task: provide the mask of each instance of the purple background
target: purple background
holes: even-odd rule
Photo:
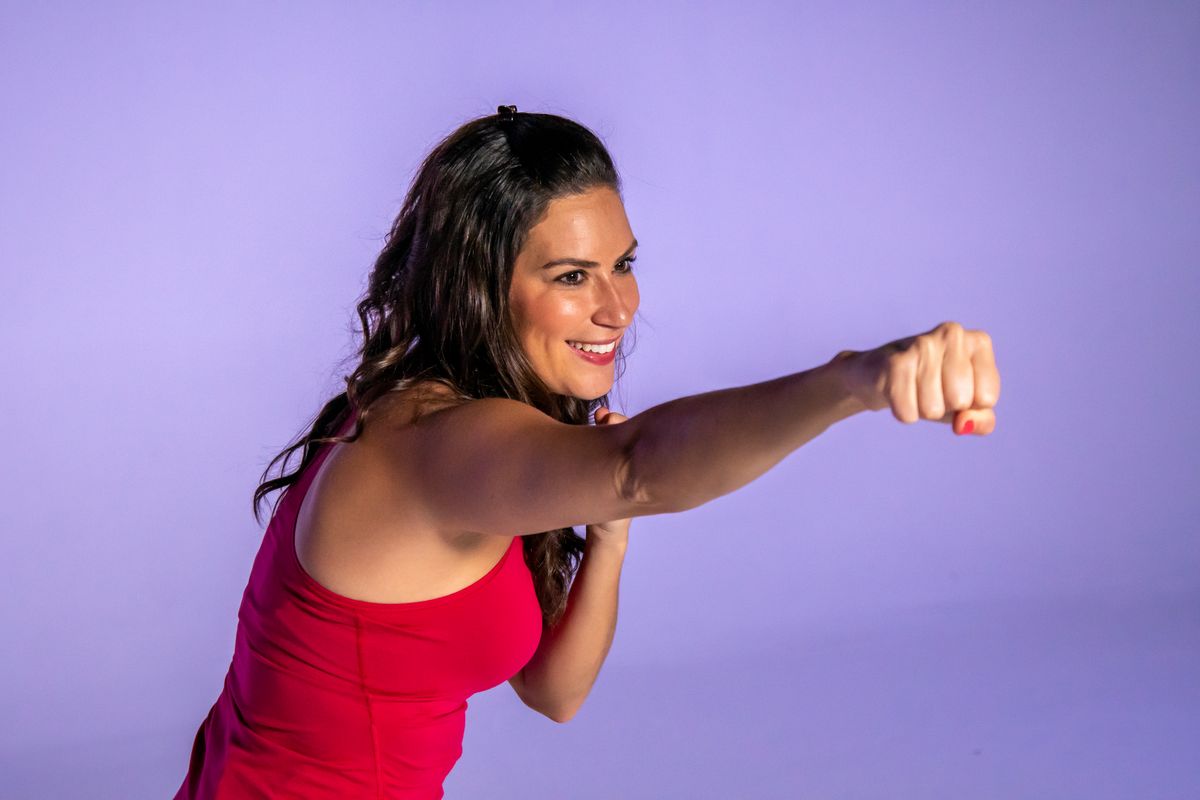
[[[218,693],[231,656],[238,604],[262,532],[248,512],[259,473],[352,368],[355,300],[420,158],[453,127],[502,103],[575,117],[605,138],[624,177],[627,212],[641,245],[638,342],[617,395],[629,415],[673,397],[771,378],[954,320],[992,334],[1004,385],[993,436],[960,438],[936,423],[899,424],[886,410],[841,422],[746,488],[684,514],[635,519],[623,575],[617,638],[593,692],[575,720],[561,727],[525,708],[506,684],[471,698],[464,755],[446,783],[447,798],[1192,798],[1200,796],[1200,551],[1196,422],[1200,225],[1200,10],[1195,3],[894,4],[429,2],[382,4],[5,4],[0,19],[0,327],[8,450],[3,481],[1,795],[5,798],[165,798],[182,780],[193,735]]]

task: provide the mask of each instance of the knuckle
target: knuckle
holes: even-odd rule
[[[921,417],[925,419],[937,420],[942,418],[946,412],[945,404],[937,400],[930,400],[923,403],[921,407]]]
[[[965,329],[958,321],[943,321],[937,328],[938,331],[947,336],[961,336]]]
[[[961,391],[955,391],[947,393],[946,403],[947,407],[955,411],[964,410],[971,408],[973,404],[973,398],[969,392]]]
[[[891,412],[895,419],[905,424],[910,424],[918,420],[920,416],[914,416],[909,409],[909,405],[897,386],[893,386],[888,393],[888,399]]]
[[[888,365],[892,370],[903,374],[915,370],[920,358],[919,348],[910,347],[902,351],[893,353],[888,356]]]

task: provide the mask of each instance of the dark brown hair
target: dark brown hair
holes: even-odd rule
[[[594,133],[578,123],[558,115],[522,112],[481,117],[461,125],[438,144],[423,161],[370,273],[367,291],[356,307],[363,335],[358,364],[345,378],[346,391],[326,402],[307,433],[270,461],[253,496],[253,512],[260,524],[259,503],[267,493],[294,484],[324,443],[356,441],[369,414],[372,402],[385,393],[429,380],[445,385],[460,402],[489,397],[505,397],[525,402],[561,422],[585,426],[598,406],[608,405],[608,395],[588,400],[553,394],[535,372],[520,344],[510,319],[508,296],[515,260],[531,228],[542,219],[551,200],[604,186],[621,193],[620,178],[604,145]],[[547,627],[556,623],[564,612],[570,583],[582,556],[583,538],[571,527],[522,536],[524,553]],[[361,409],[355,429],[346,436],[334,436],[352,409]],[[305,448],[299,468],[283,475],[293,451]],[[618,350],[618,379],[625,369],[624,346]],[[266,479],[272,468],[282,460],[279,478]]]

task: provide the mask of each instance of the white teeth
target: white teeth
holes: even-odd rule
[[[613,351],[616,345],[616,341],[610,343],[605,345],[597,345],[583,344],[578,342],[568,341],[569,344],[577,349],[598,354],[605,354]]]

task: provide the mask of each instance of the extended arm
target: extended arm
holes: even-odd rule
[[[811,369],[759,383],[678,398],[653,407],[629,419],[622,427],[632,427],[633,445],[628,469],[635,496],[643,514],[680,512],[698,506],[748,484],[836,422],[866,409],[849,393],[836,360]]]

